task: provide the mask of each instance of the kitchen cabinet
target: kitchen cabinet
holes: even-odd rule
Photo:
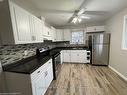
[[[52,40],[55,41],[56,41],[57,37],[56,39],[56,29],[53,27],[51,27],[51,32]]]
[[[63,53],[63,62],[70,62],[71,60],[71,54],[70,50],[64,50]]]
[[[42,28],[42,24],[40,20],[36,17],[31,14],[22,8],[18,6],[18,5],[14,3],[10,0],[3,0],[5,1],[1,2],[0,7],[3,10],[0,10],[0,13],[1,11],[2,15],[0,15],[0,20],[1,20],[0,24],[2,27],[1,26],[0,36],[1,42],[2,40],[1,44],[23,44],[28,43],[43,42],[42,33],[43,33]]]
[[[53,79],[53,74],[52,59],[49,60],[44,64],[41,66],[36,70],[33,73],[29,74],[19,73],[9,72],[5,72],[4,71],[6,80],[7,84],[8,90],[9,93],[16,92],[20,92],[20,94],[25,95],[44,95],[49,86]]]
[[[64,41],[70,41],[71,43],[71,33],[70,29],[64,29],[63,32]]]
[[[60,52],[61,64],[63,63],[63,59],[64,55],[63,56],[64,52],[63,50]]]
[[[14,34],[15,42],[16,44],[29,43],[31,42],[31,35],[30,28],[29,17],[29,13],[20,7],[15,4],[14,4],[10,2],[10,9],[12,24],[13,28],[14,32],[13,30]]]
[[[41,67],[37,70],[31,74],[32,84],[33,93],[35,93],[32,95],[44,95],[44,94],[48,88],[50,84],[53,79],[53,70],[52,63],[52,59],[51,59],[47,62]]]
[[[101,32],[105,31],[105,27],[103,26],[93,26],[91,27],[87,27],[86,32]]]
[[[49,86],[53,79],[53,71],[52,73],[53,70],[51,66],[50,69],[49,67],[45,73],[45,86],[47,90]]]
[[[36,43],[40,42],[43,42],[43,25],[42,27],[43,23],[42,20],[41,20],[38,18],[32,15],[30,15],[30,24],[31,34],[32,42],[36,42],[34,43],[38,42]]]
[[[64,50],[63,53],[63,62],[67,62],[76,63],[87,63],[87,54],[86,50]]]
[[[51,29],[47,26],[45,26],[43,35],[46,36],[51,36]]]
[[[53,30],[49,27],[45,25],[44,27],[43,36],[44,40],[53,40],[52,34],[53,36],[52,31]]]
[[[45,87],[45,83],[44,79],[45,81],[44,74],[40,74],[42,75],[34,82],[33,86],[35,89],[34,88],[35,92],[34,95],[44,95],[45,91],[46,91]]]
[[[64,41],[63,34],[63,29],[57,29],[56,32],[56,41]]]

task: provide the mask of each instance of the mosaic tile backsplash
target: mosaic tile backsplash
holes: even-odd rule
[[[17,61],[21,60],[28,57],[33,56],[36,54],[36,50],[37,48],[46,47],[48,46],[49,48],[54,47],[56,46],[53,44],[48,45],[43,43],[39,43],[37,44],[30,44],[16,45],[8,45],[0,46],[0,60],[2,65],[5,65],[10,64]],[[29,52],[27,53],[29,54],[25,55],[25,51]]]

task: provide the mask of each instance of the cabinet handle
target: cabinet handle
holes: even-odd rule
[[[32,36],[32,41],[35,41],[36,39],[36,37],[34,36]]]
[[[46,70],[45,74],[45,78],[48,74],[48,73]]]
[[[36,72],[39,73],[40,73],[40,71]]]
[[[32,38],[31,36],[33,42],[34,38],[32,35]]]

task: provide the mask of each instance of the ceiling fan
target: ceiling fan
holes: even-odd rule
[[[83,20],[81,19],[90,19],[90,17],[85,15],[86,9],[87,8],[83,8],[79,10],[74,12],[74,15],[70,18],[69,22],[76,23],[74,24],[79,23]]]

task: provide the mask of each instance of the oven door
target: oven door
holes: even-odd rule
[[[53,59],[54,63],[53,61],[54,65],[54,81],[58,75],[61,68],[61,60],[60,53],[58,53],[54,55]]]

